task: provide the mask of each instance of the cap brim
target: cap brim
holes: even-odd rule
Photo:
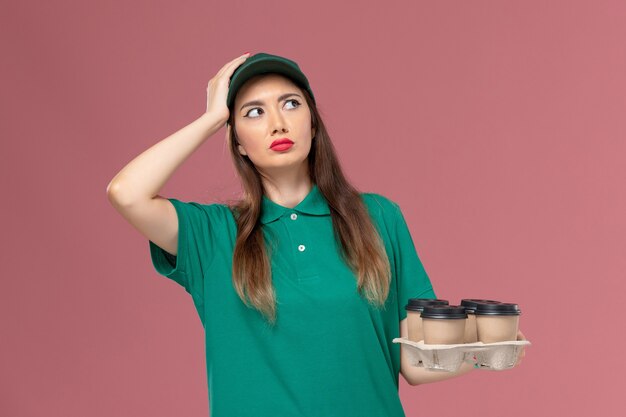
[[[228,107],[232,107],[237,92],[241,87],[246,82],[251,78],[258,75],[269,73],[277,73],[285,76],[295,81],[304,90],[307,80],[302,78],[301,74],[288,64],[271,57],[259,59],[246,66],[245,62],[234,72],[230,80],[228,98]]]

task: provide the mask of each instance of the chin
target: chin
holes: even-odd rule
[[[281,155],[276,155],[281,157],[280,160],[274,160],[272,164],[267,164],[260,166],[256,163],[257,169],[268,169],[287,168],[291,167],[296,168],[300,166],[305,163],[308,163],[308,155],[295,155],[286,153]]]

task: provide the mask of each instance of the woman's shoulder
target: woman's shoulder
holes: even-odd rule
[[[387,217],[394,216],[400,210],[399,206],[396,202],[385,196],[381,194],[372,192],[362,192],[361,195],[364,202],[370,211],[370,212]]]
[[[226,224],[233,219],[233,213],[231,209],[231,206],[223,202],[217,202],[209,203],[197,201],[191,201],[175,198],[168,198],[178,210],[183,211],[190,217],[201,218],[207,219],[211,222],[222,222]]]
[[[217,212],[224,211],[229,211],[230,209],[228,205],[221,202],[208,203],[199,201],[191,201],[179,198],[167,198],[174,203],[201,210]]]

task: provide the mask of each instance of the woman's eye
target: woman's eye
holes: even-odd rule
[[[291,99],[287,101],[287,103],[292,102],[296,103],[298,105],[294,106],[297,107],[301,104],[298,101],[294,99]]]
[[[255,111],[263,111],[261,108],[257,107],[249,110],[244,117],[248,117],[255,118],[259,116],[250,116],[251,112]],[[293,102],[296,104],[295,107],[291,107],[294,108],[298,108],[296,107],[300,106],[300,102],[294,99],[289,99],[291,100],[287,100],[286,103]]]
[[[250,113],[256,110],[263,110],[259,108],[254,108],[252,109],[248,112],[246,114],[244,117],[250,117]],[[253,118],[255,118],[254,116]]]

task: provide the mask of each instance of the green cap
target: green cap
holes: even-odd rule
[[[236,69],[230,78],[229,91],[227,97],[227,106],[230,108],[233,104],[236,94],[239,89],[248,79],[259,74],[270,73],[277,73],[286,76],[308,92],[315,104],[315,99],[307,78],[300,69],[297,63],[287,58],[275,55],[260,52],[249,57]]]

